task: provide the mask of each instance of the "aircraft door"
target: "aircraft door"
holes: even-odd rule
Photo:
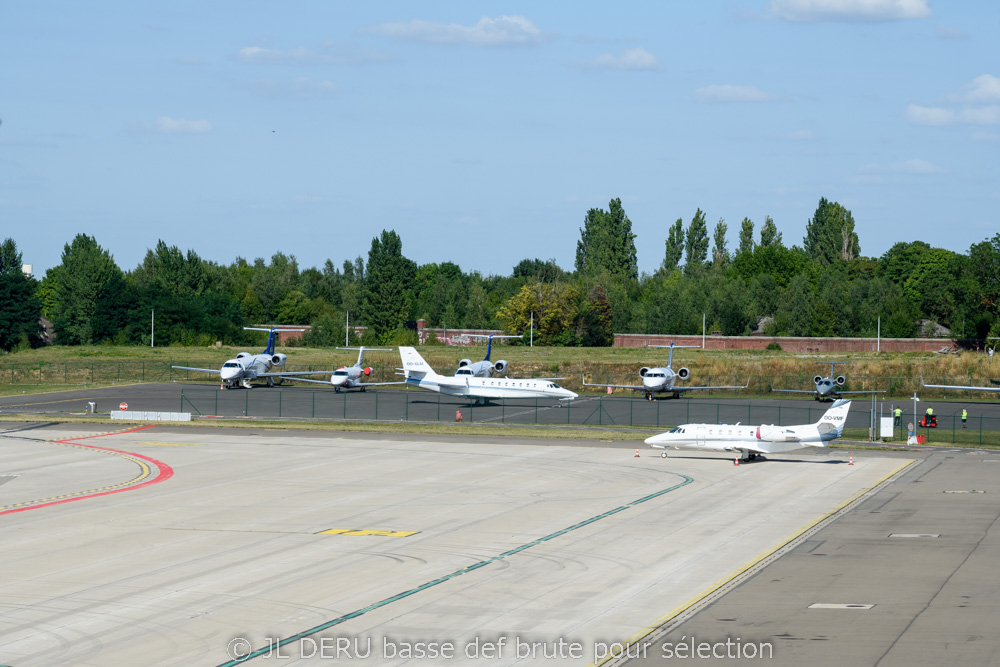
[[[701,446],[705,446],[706,434],[706,427],[702,426],[698,426],[696,430],[696,445]]]

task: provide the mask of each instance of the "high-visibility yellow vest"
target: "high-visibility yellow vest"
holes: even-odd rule
[[[967,410],[963,409],[962,414],[962,418],[964,421],[967,417]]]
[[[927,416],[932,416],[933,414],[933,408],[931,408],[929,407],[926,412]]]

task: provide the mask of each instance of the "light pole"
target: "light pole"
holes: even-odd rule
[[[915,391],[913,397],[913,432],[915,434],[917,421],[916,416],[917,412],[917,408],[916,404],[920,400]]]

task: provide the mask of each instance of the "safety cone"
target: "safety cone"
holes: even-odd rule
[[[849,459],[849,464],[847,465],[854,465],[853,460],[853,456],[850,456]]]
[[[739,458],[737,457],[738,458],[734,458],[734,466],[739,466]]]
[[[635,457],[640,457],[639,451],[638,447],[635,451]]]

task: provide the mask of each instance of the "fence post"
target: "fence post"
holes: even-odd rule
[[[983,418],[981,414],[980,418],[979,439],[979,444],[982,445],[982,439],[983,427],[982,422]]]
[[[505,423],[505,408],[506,398],[504,397],[502,398],[501,413],[501,423]]]
[[[220,390],[216,388],[215,393],[215,407],[214,414],[217,415],[219,414],[218,409],[218,399]],[[183,390],[182,388],[182,392],[183,394]]]
[[[659,427],[660,425],[660,405],[659,401],[655,401],[656,407],[656,426]]]
[[[343,417],[346,421],[347,416],[346,413],[346,405],[347,405],[346,401],[346,397],[347,393],[346,390],[342,392],[343,398]]]
[[[602,418],[603,420],[603,396],[599,398],[599,408],[598,412],[599,416],[599,425],[603,425]]]
[[[64,384],[68,384],[68,362],[64,362]]]
[[[94,380],[94,362],[92,359],[91,370],[90,379],[90,383],[93,384]]]
[[[183,412],[184,402],[184,389],[183,387],[181,392],[180,407],[180,412]]]
[[[404,389],[405,411],[405,420],[408,421],[408,413],[409,399],[408,392]]]
[[[245,395],[245,407],[243,412],[244,416],[250,416],[246,413],[248,413],[248,407],[249,389],[244,389]]]
[[[280,389],[278,390],[279,396],[279,404],[278,415],[279,419],[281,417],[282,409],[282,395],[283,391],[284,390]]]
[[[315,398],[316,392],[314,391],[313,390],[312,395],[312,396],[311,418],[315,419]]]
[[[145,371],[144,373],[145,367],[144,360],[142,361],[141,374],[141,381],[144,382],[145,380]]]
[[[717,417],[716,424],[720,424],[720,414],[721,404],[717,403]]]
[[[633,407],[634,401],[630,400],[630,418],[629,423],[630,427],[633,426]]]
[[[538,421],[538,399],[536,395],[535,404],[535,422],[537,425]],[[569,404],[569,402],[568,401],[567,404],[567,408]]]
[[[378,399],[379,393],[376,389],[375,394],[375,419],[377,422],[378,418]]]
[[[953,445],[956,441],[956,434],[955,429],[956,423],[955,415],[953,415],[952,418],[952,423],[953,439],[952,438]]]

